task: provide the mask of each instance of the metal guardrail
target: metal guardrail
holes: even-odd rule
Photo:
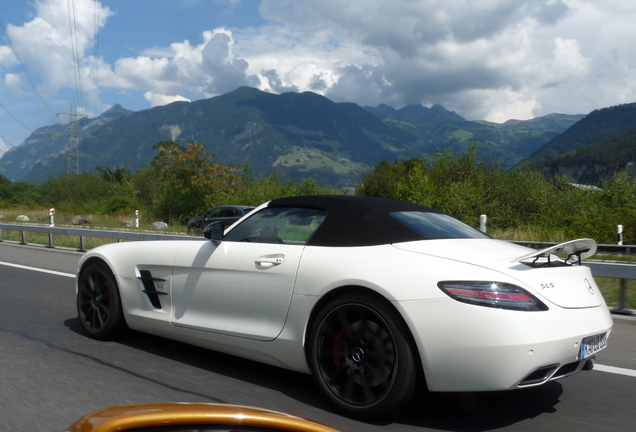
[[[201,241],[202,237],[197,237],[181,235],[159,234],[130,231],[114,231],[94,229],[57,227],[23,224],[6,224],[0,223],[0,242],[2,242],[2,230],[21,231],[21,244],[26,245],[26,232],[36,232],[49,233],[49,247],[53,248],[53,234],[75,235],[80,237],[80,247],[78,251],[84,252],[84,237],[112,238],[119,240],[143,241],[162,240],[196,240]],[[616,278],[621,280],[621,289],[618,308],[613,309],[612,313],[627,315],[632,315],[632,311],[626,308],[626,302],[627,280],[636,279],[636,264],[630,264],[584,261],[583,265],[589,266],[594,277]],[[613,245],[601,244],[597,246],[597,252],[609,253],[618,255],[623,254],[636,254],[636,245]],[[513,243],[537,249],[542,249],[559,244],[549,242],[511,241]]]
[[[636,245],[625,245],[603,244],[597,244],[597,252],[613,254],[614,255],[619,255],[623,254],[628,255],[632,255],[636,254]],[[541,249],[553,246],[559,244],[555,242],[547,242],[525,241],[510,241],[513,243],[529,247],[536,249]]]
[[[47,233],[49,236],[49,242],[48,247],[53,248],[53,235],[64,235],[79,236],[80,240],[80,246],[78,251],[84,252],[85,238],[89,237],[108,238],[117,239],[117,241],[127,240],[136,241],[169,240],[201,240],[201,237],[197,237],[182,235],[161,234],[149,233],[134,231],[115,231],[95,229],[79,228],[54,227],[38,225],[14,224],[6,224],[0,223],[0,242],[4,241],[2,238],[2,230],[21,231],[21,240],[20,244],[27,245],[26,232],[34,232]]]

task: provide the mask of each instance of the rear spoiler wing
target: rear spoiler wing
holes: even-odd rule
[[[597,243],[592,239],[586,238],[584,239],[579,239],[566,242],[530,253],[514,259],[511,263],[519,262],[533,267],[561,265],[571,265],[575,263],[581,265],[581,261],[594,255],[597,249]],[[563,259],[553,254],[567,254],[567,258]]]

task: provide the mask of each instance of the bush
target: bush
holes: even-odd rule
[[[636,227],[631,225],[636,218],[636,186],[626,173],[620,173],[604,184],[602,191],[585,189],[572,185],[569,179],[559,176],[548,180],[536,171],[520,169],[507,172],[498,165],[496,160],[477,160],[475,145],[470,145],[466,153],[455,155],[449,151],[438,153],[426,160],[413,159],[391,163],[383,161],[367,174],[356,188],[356,194],[406,200],[441,210],[474,226],[478,226],[481,213],[488,215],[488,229],[500,232],[512,232],[520,227],[542,233],[551,232],[569,238],[590,237],[601,243],[616,243],[616,224],[624,225],[624,243],[633,244],[636,240]]]

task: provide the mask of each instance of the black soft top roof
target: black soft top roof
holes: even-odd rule
[[[268,207],[292,207],[311,208],[324,210],[327,215],[324,221],[312,236],[307,245],[318,246],[368,246],[403,242],[426,239],[427,238],[413,231],[390,216],[391,212],[412,211],[442,213],[438,211],[424,206],[398,200],[379,198],[339,195],[319,195],[317,196],[305,196],[276,199],[269,202]]]

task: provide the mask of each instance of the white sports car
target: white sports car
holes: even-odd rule
[[[593,367],[595,354],[606,346],[613,321],[588,267],[580,265],[582,260],[596,253],[596,243],[589,239],[577,240],[539,251],[494,239],[439,211],[406,202],[376,198],[341,196],[312,196],[277,199],[264,204],[226,229],[220,221],[207,226],[202,240],[116,243],[95,248],[80,259],[77,274],[77,309],[81,324],[88,335],[98,339],[111,338],[127,327],[313,375],[319,389],[336,408],[350,416],[369,419],[393,413],[419,388],[446,392],[506,390],[534,386]]]

